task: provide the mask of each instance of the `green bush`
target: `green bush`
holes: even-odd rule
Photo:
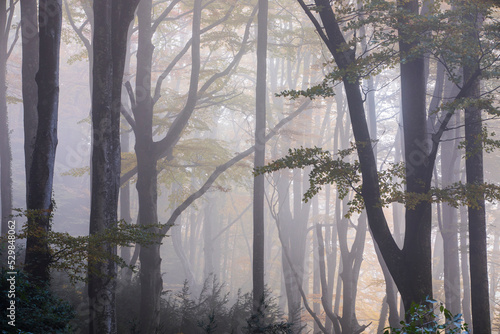
[[[69,304],[55,297],[48,288],[46,289],[39,288],[32,284],[24,273],[20,271],[15,275],[10,274],[2,268],[0,280],[0,306],[1,310],[0,325],[2,329],[2,333],[31,333],[35,334],[42,333],[70,333],[72,332],[68,325],[75,314],[73,310]],[[15,312],[11,305],[11,301],[15,301]],[[13,312],[7,308],[11,308]]]
[[[436,300],[429,299],[423,304],[413,304],[409,311],[407,313],[408,322],[401,321],[402,328],[396,328],[388,327],[384,329],[384,334],[411,334],[426,333],[439,334],[443,333],[450,334],[469,334],[467,324],[463,323],[462,314],[453,315],[450,311],[446,309],[442,303],[438,304]]]

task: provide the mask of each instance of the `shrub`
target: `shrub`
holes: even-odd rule
[[[402,328],[395,328],[389,327],[385,328],[384,334],[409,334],[426,333],[439,334],[443,333],[450,334],[460,334],[458,333],[468,334],[468,327],[463,321],[462,314],[453,315],[450,311],[446,309],[441,302],[438,307],[436,300],[428,299],[426,303],[419,305],[414,303],[407,313],[408,322],[401,321]]]
[[[31,283],[26,275],[21,270],[15,275],[9,274],[2,267],[0,282],[0,306],[2,315],[0,319],[0,326],[2,329],[2,333],[71,333],[72,331],[68,324],[75,315],[74,311],[69,304],[54,296],[48,288],[40,288]],[[7,308],[11,305],[11,300],[15,301],[15,327],[7,323],[13,319],[6,316],[11,312]],[[9,294],[11,285],[11,281],[16,283],[11,286],[15,287],[15,297],[10,298]]]
[[[209,333],[215,333],[219,334],[230,333],[290,333],[284,330],[291,326],[282,321],[283,316],[274,300],[270,295],[269,291],[266,292],[263,311],[260,316],[262,320],[257,326],[252,320],[252,297],[251,293],[243,294],[239,291],[231,307],[230,305],[229,294],[224,291],[224,284],[218,282],[214,276],[205,281],[201,293],[196,297],[192,296],[187,282],[185,282],[182,290],[176,293],[168,292],[162,300],[162,320],[161,333],[167,334],[182,333],[196,334]]]

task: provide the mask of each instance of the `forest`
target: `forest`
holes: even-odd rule
[[[0,329],[2,333],[183,334],[214,333],[370,334],[421,333],[500,333],[500,174],[494,165],[500,161],[500,0],[5,0],[0,2],[0,188],[1,192],[0,281]]]

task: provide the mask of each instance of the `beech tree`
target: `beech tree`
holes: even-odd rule
[[[472,326],[474,334],[491,334],[491,328],[488,275],[486,215],[485,204],[485,197],[484,193],[479,193],[473,202],[468,206],[469,254],[471,289],[471,300]],[[481,106],[471,105],[465,108],[464,113],[465,122],[466,179],[468,185],[484,185],[483,164],[483,141],[484,133]],[[481,50],[480,32],[487,7],[479,3],[472,2],[459,3],[459,9],[463,14],[465,24],[469,24],[468,29],[464,34],[467,44],[478,50]],[[480,101],[481,89],[480,78],[475,78],[466,94],[472,101]],[[469,62],[467,57],[464,62],[463,72],[464,80],[469,80],[480,65],[477,61]]]
[[[53,209],[52,194],[57,135],[58,104],[59,96],[59,56],[62,20],[61,0],[40,0],[39,5],[39,67],[36,78],[38,97],[37,107],[38,115],[38,121],[28,184],[27,203],[27,208],[29,212],[25,267],[27,272],[41,285],[48,284],[50,279],[48,266],[50,262],[49,250],[47,242],[47,233],[50,228],[50,221]]]
[[[299,0],[302,7],[313,23],[334,59],[337,69],[325,79],[322,85],[303,91],[291,91],[284,94],[293,96],[302,95],[313,97],[318,95],[329,96],[333,94],[330,83],[334,81],[343,81],[355,140],[355,148],[358,155],[361,187],[358,192],[366,210],[371,231],[392,276],[401,294],[405,307],[408,311],[412,303],[424,303],[432,294],[431,249],[431,201],[419,200],[412,202],[404,201],[406,207],[404,244],[401,249],[394,240],[382,209],[384,201],[380,180],[385,177],[378,174],[375,156],[365,114],[364,101],[360,87],[360,79],[374,71],[380,71],[379,66],[393,67],[399,57],[401,77],[402,113],[404,136],[405,167],[404,172],[405,192],[417,198],[430,193],[434,166],[441,138],[452,116],[458,108],[453,104],[443,110],[439,117],[439,125],[434,133],[428,133],[427,124],[424,55],[426,49],[434,55],[442,53],[445,57],[444,63],[454,69],[462,65],[454,57],[456,50],[441,39],[433,40],[432,27],[428,18],[421,15],[418,1],[398,1],[397,7],[388,2],[374,3],[368,2],[362,11],[371,14],[369,20],[359,24],[375,22],[378,14],[384,28],[389,21],[387,30],[380,29],[375,32],[376,42],[382,39],[381,46],[399,44],[399,51],[394,53],[394,47],[377,52],[372,48],[372,55],[366,58],[356,56],[358,37],[346,39],[336,14],[328,2],[316,0],[313,9],[318,12],[322,25],[311,12],[311,7]],[[463,83],[457,82],[450,70],[448,74],[459,88],[452,100],[456,102],[462,101],[484,68],[490,67],[494,61],[487,59],[471,73]],[[287,166],[286,160],[280,160],[270,165],[270,169],[305,166],[311,155],[298,151],[290,153],[293,161],[293,155],[300,160]],[[350,7],[339,4],[337,11],[348,16],[357,12]],[[432,13],[441,20],[439,9]],[[319,184],[327,183],[333,173]],[[482,53],[479,59],[489,58]],[[357,24],[351,24],[350,29],[355,28]],[[313,149],[310,153],[313,157],[316,153]],[[381,4],[378,10],[372,10]],[[321,168],[315,171],[321,174]],[[437,29],[448,26],[444,24]]]
[[[202,3],[198,0],[193,4],[192,37],[168,65],[157,79],[156,86],[152,85],[153,46],[152,41],[153,35],[165,18],[171,14],[178,1],[171,2],[154,21],[152,17],[152,9],[153,3],[149,0],[143,0],[137,10],[138,22],[138,41],[137,64],[135,91],[132,86],[128,85],[129,98],[131,98],[132,114],[124,113],[134,132],[136,141],[135,148],[138,166],[122,176],[121,182],[124,182],[137,173],[137,188],[139,199],[139,222],[146,225],[158,223],[157,201],[158,173],[158,161],[163,158],[172,159],[174,150],[194,112],[199,99],[218,83],[217,81],[231,73],[248,49],[247,42],[250,35],[250,28],[255,12],[251,14],[246,26],[240,48],[232,54],[230,60],[221,71],[217,70],[200,85],[200,77],[201,61],[200,57],[201,39],[202,34],[212,30],[227,19],[235,6],[231,5],[221,17],[205,27],[201,28]],[[153,140],[153,121],[154,109],[161,96],[163,82],[183,56],[191,48],[191,69],[188,92],[184,105],[179,113],[175,116],[166,133],[160,140]],[[140,277],[141,281],[141,289],[140,318],[145,327],[144,332],[153,332],[159,327],[160,297],[162,289],[160,247],[159,243],[141,247],[140,257],[141,265]],[[174,219],[170,219],[160,232],[165,235],[175,222],[176,215]]]
[[[257,46],[257,58],[256,91],[255,142],[254,165],[256,167],[264,166],[265,161],[265,143],[266,121],[266,106],[267,100],[266,96],[267,68],[267,34],[268,12],[268,0],[259,0],[258,5],[258,23]],[[259,316],[259,312],[263,312],[262,308],[264,300],[264,229],[264,198],[265,191],[264,186],[265,182],[264,175],[256,176],[254,181],[253,200],[253,222],[254,226],[253,245],[253,312],[255,316]],[[257,323],[261,322],[257,317]]]
[[[30,171],[33,151],[36,134],[38,114],[37,113],[37,103],[38,97],[35,76],[38,70],[39,56],[38,30],[37,9],[37,0],[26,0],[21,2],[21,19],[20,23],[21,27],[22,47],[22,87],[23,107],[24,129],[24,146],[26,185],[26,200],[28,196],[28,190]]]
[[[108,228],[116,226],[118,220],[117,216],[121,157],[120,142],[120,126],[121,94],[129,25],[133,18],[139,0],[95,0],[93,5],[94,13],[94,25],[93,48],[94,55],[93,70],[92,111],[92,127],[93,131],[91,172],[92,176],[92,188],[90,222],[89,235],[99,233]],[[104,260],[89,258],[89,285],[90,333],[116,333],[115,297],[116,277],[116,263],[110,259]],[[117,251],[115,245],[105,242],[100,245],[104,252],[115,255]]]

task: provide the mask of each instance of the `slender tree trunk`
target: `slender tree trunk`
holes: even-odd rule
[[[318,303],[317,296],[320,295],[321,289],[320,283],[319,262],[319,257],[317,252],[318,246],[318,239],[313,237],[313,261],[312,276],[313,294],[314,297],[313,302],[313,312],[316,314],[320,314],[320,303]],[[313,223],[320,224],[316,220],[319,215],[319,200],[316,195],[312,200],[312,214],[315,219]],[[313,333],[319,333],[319,328],[317,323],[314,323],[314,328]],[[328,224],[328,219],[325,219],[325,225]],[[325,213],[325,218],[329,217]],[[327,201],[326,208],[329,204]]]
[[[463,285],[463,296],[461,305],[463,311],[464,321],[472,328],[471,300],[470,273],[468,251],[468,243],[467,232],[468,228],[467,211],[466,207],[460,207],[460,253],[461,270],[461,274]]]
[[[475,200],[476,205],[468,207],[469,225],[469,246],[471,293],[471,308],[474,334],[487,334],[491,333],[491,324],[490,315],[487,261],[487,239],[485,205],[484,195],[477,192]],[[466,166],[466,176],[467,184],[479,186],[484,183],[483,170],[482,127],[481,110],[476,107],[467,107],[465,111]],[[480,93],[480,84],[478,79],[468,93],[468,97],[474,98],[478,98]],[[471,71],[467,67],[464,71],[464,77],[469,78]]]
[[[120,188],[119,197],[119,203],[120,211],[119,218],[130,224],[132,223],[132,219],[130,211],[130,185],[127,181],[126,184]],[[122,130],[121,133],[120,144],[121,148],[121,152],[129,152],[129,134],[128,130]],[[130,264],[131,256],[131,247],[120,247],[120,255],[123,260],[128,264]],[[122,268],[120,274],[121,277],[128,281],[128,279],[132,274],[131,269],[127,268]],[[122,125],[124,123],[122,120]]]
[[[22,48],[22,88],[24,124],[24,148],[25,164],[26,186],[26,201],[27,199],[30,171],[38,121],[37,106],[38,95],[37,94],[37,85],[35,79],[35,75],[38,70],[39,56],[37,10],[37,0],[23,0],[21,3],[21,22]]]
[[[8,56],[7,51],[8,39],[10,28],[8,25],[6,1],[3,1],[0,6],[0,180],[1,188],[0,192],[1,196],[1,214],[0,218],[1,226],[1,235],[6,237],[8,230],[8,223],[12,209],[12,166],[11,168],[12,155],[9,136],[9,132],[7,106],[6,65]],[[5,246],[7,244],[3,241],[1,250],[2,258],[0,262],[2,266],[7,265],[7,252]],[[11,12],[15,9],[11,7]]]
[[[453,314],[457,314],[461,313],[460,297],[461,293],[460,284],[460,267],[458,237],[459,232],[458,217],[458,210],[443,202],[442,209],[442,224],[441,233],[443,240],[444,274],[444,286],[446,306]],[[442,142],[441,166],[442,164],[442,187],[448,186],[457,181],[457,176],[459,164],[457,145],[456,141],[452,140],[447,142]]]
[[[136,137],[135,151],[137,158],[138,176],[136,185],[139,199],[139,220],[142,225],[158,224],[157,209],[157,161],[154,154],[152,129],[153,115],[153,105],[151,95],[151,72],[152,56],[154,47],[151,42],[152,36],[151,20],[152,10],[152,0],[142,0],[139,5],[137,13],[139,28],[137,60],[136,93],[141,92],[141,98],[137,95],[137,105],[134,111],[136,123],[135,133]],[[146,246],[141,244],[140,261],[141,265],[140,276],[141,289],[140,312],[141,333],[156,333],[159,327],[160,319],[160,296],[163,284],[161,274],[161,260],[159,252],[160,244],[153,244]]]
[[[26,271],[41,285],[49,283],[49,267],[50,261],[49,246],[47,240],[47,234],[50,228],[50,222],[52,211],[52,189],[57,141],[57,130],[59,87],[59,54],[61,33],[62,15],[61,0],[41,0],[39,4],[39,21],[40,25],[39,36],[40,41],[39,52],[39,61],[40,67],[36,76],[36,80],[38,88],[38,100],[37,107],[39,119],[28,186],[28,209],[32,215],[28,220],[28,235],[26,249]]]
[[[265,162],[265,146],[266,124],[266,84],[267,40],[268,0],[259,0],[257,48],[257,68],[256,91],[256,113],[254,167],[264,166]],[[262,309],[264,298],[264,190],[264,175],[260,175],[254,178],[253,206],[253,301],[253,314],[257,315]]]
[[[491,258],[494,259],[500,258],[500,226],[499,224],[500,222],[498,218],[496,218],[491,228],[494,240],[493,241],[493,246],[491,254]],[[498,276],[498,264],[496,261],[492,261],[491,265],[490,276],[490,285],[489,296],[495,296],[497,291],[499,279]],[[490,315],[493,315],[494,319],[495,311],[496,306],[495,303],[491,303],[490,308]]]
[[[489,300],[487,235],[485,203],[484,193],[474,192],[475,197],[472,205],[468,205],[469,256],[470,270],[472,326],[473,334],[491,334],[491,329],[490,309]],[[466,176],[467,185],[474,186],[480,186],[484,183],[483,166],[483,131],[481,109],[474,105],[465,108]],[[477,12],[477,7],[472,3],[471,11],[465,16],[465,20],[470,24],[470,31],[466,32],[466,38],[477,51],[481,46],[479,30],[483,23],[482,13]],[[480,79],[476,78],[465,95],[472,100],[480,98]],[[467,82],[471,79],[479,64],[471,62],[464,64],[463,76]],[[468,5],[469,1],[463,4]]]

